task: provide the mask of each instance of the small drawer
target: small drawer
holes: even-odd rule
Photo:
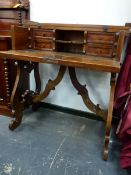
[[[42,39],[44,40],[40,39],[38,41],[38,39],[34,41],[34,49],[36,49],[40,50],[38,49],[43,50],[53,50],[53,44],[52,40],[46,40]]]
[[[39,36],[44,37],[53,37],[53,30],[47,30],[39,29],[35,29],[34,32],[35,37]]]
[[[0,23],[2,23],[2,25],[0,27],[1,30],[5,29],[6,30],[11,30],[11,25],[16,25],[14,24],[19,25],[19,20],[15,19],[0,19]]]
[[[114,53],[116,50],[115,46],[114,49],[112,46],[108,45],[93,44],[89,44],[87,45],[86,46],[86,54],[89,55],[96,56],[111,57],[111,59],[114,55]]]
[[[107,44],[105,43],[109,44],[113,44],[115,40],[115,35],[111,33],[101,32],[89,32],[87,35],[87,43],[103,43]]]

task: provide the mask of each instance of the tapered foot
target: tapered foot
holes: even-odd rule
[[[104,154],[103,158],[106,162],[108,158],[108,153],[109,151],[108,150],[110,137],[111,136],[107,135],[105,136],[104,147]]]
[[[106,162],[108,158],[108,150],[106,150],[105,149],[103,158]]]
[[[9,125],[9,129],[12,131],[16,129],[16,128],[22,123],[15,120],[12,120]]]

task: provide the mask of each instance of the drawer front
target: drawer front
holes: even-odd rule
[[[114,43],[116,38],[115,39],[115,34],[114,33],[112,34],[113,33],[99,32],[88,32],[87,37],[87,44],[88,42],[91,43],[89,42],[94,43],[104,43],[107,44],[105,43],[110,44]]]
[[[113,47],[109,45],[105,45],[95,44],[90,44],[86,45],[86,54],[89,55],[96,56],[111,57],[111,59],[114,55],[116,51],[116,47]]]
[[[20,18],[19,15],[19,11],[15,10],[14,11],[8,10],[4,11],[6,10],[0,10],[0,18],[2,19],[6,18],[4,19],[19,19]],[[21,13],[22,17],[21,15],[22,19],[26,19],[26,14],[27,16],[26,11],[21,11]]]
[[[36,29],[35,28],[34,33],[35,38],[36,36],[47,37],[53,37],[53,30],[46,30],[38,29],[40,30]]]
[[[11,25],[19,25],[19,20],[13,19],[0,19],[0,30],[4,30],[4,29],[8,30],[9,29],[10,30],[11,29]]]
[[[38,41],[38,39],[34,41],[34,49],[43,50],[53,50],[53,41],[52,40],[40,39]]]

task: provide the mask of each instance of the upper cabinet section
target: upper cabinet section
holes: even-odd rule
[[[121,26],[111,26],[95,25],[67,24],[55,24],[51,23],[49,24],[45,23],[41,24],[28,21],[28,23],[25,23],[23,27],[28,31],[28,38],[24,37],[28,39],[28,46],[27,49],[32,49],[50,51],[71,53],[101,57],[105,57],[109,59],[119,60],[121,55],[121,53],[125,39],[128,35],[130,33],[129,29],[131,29],[129,27]],[[23,29],[19,27],[19,34]]]
[[[31,49],[44,50],[50,50],[58,52],[65,52],[81,54],[104,57],[113,58],[119,59],[120,55],[119,48],[121,48],[120,43],[123,43],[123,40],[128,32],[129,28],[128,27],[120,26],[113,26],[91,25],[79,25],[71,24],[73,25],[67,24],[46,24],[31,23],[30,21],[30,24],[24,26],[27,27],[27,26],[31,29],[30,40],[30,45],[29,45]]]

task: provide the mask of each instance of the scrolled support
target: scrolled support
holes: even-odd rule
[[[9,129],[12,130],[16,129],[21,123],[23,114],[23,110],[29,106],[32,102],[32,98],[34,94],[35,93],[27,89],[24,93],[23,86],[23,81],[25,77],[25,73],[27,72],[30,73],[34,68],[33,64],[31,63],[26,62],[22,61],[17,61],[19,62],[15,62],[15,66],[17,66],[16,78],[13,89],[11,96],[10,103],[11,101],[11,106],[14,112],[14,115],[15,119],[11,121],[11,123],[9,125]]]
[[[57,77],[53,80],[49,80],[46,86],[44,91],[40,94],[34,96],[33,101],[33,103],[37,103],[44,99],[49,95],[50,91],[55,89],[55,85],[56,87],[61,81],[65,73],[66,69],[66,67],[64,66],[60,66],[60,67]]]
[[[90,99],[89,96],[87,88],[86,90],[86,85],[81,85],[78,81],[76,75],[75,68],[71,67],[68,67],[70,78],[73,85],[78,91],[78,94],[81,95],[82,99],[83,99],[84,103],[87,107],[87,108],[93,112],[98,116],[100,116],[105,122],[106,120],[107,112],[99,107],[99,104],[95,105]]]

